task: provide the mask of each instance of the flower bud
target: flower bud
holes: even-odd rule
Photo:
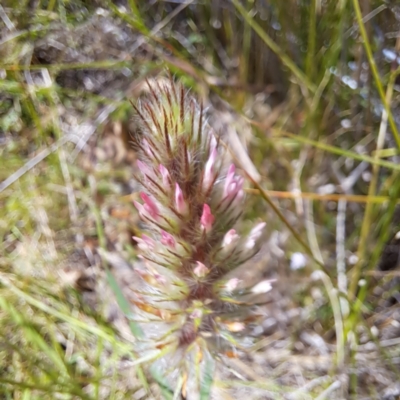
[[[147,235],[143,234],[141,238],[134,236],[132,237],[138,244],[139,249],[147,251],[148,250],[153,250],[155,246],[155,241]]]
[[[231,164],[228,170],[228,171],[224,188],[223,197],[224,200],[229,201],[238,195],[243,198],[243,189],[242,191],[244,181],[243,177],[236,175],[235,174],[235,168],[234,164]]]
[[[218,155],[216,148],[213,148],[211,152],[208,160],[205,166],[205,169],[203,181],[203,187],[204,191],[208,191],[209,188],[215,178],[215,173],[214,169],[216,160]]]
[[[161,230],[161,243],[166,246],[172,249],[175,249],[176,245],[176,242],[173,236],[163,230]]]
[[[241,322],[229,322],[225,324],[225,325],[230,332],[239,332],[244,330],[245,328],[245,324]]]
[[[203,211],[200,222],[201,222],[201,225],[204,231],[207,233],[211,230],[215,218],[211,213],[210,207],[206,204],[204,204],[203,207]]]
[[[142,192],[140,195],[144,203],[143,207],[146,212],[154,219],[156,220],[157,219],[159,215],[159,211],[157,206],[153,199],[145,193]]]
[[[254,286],[251,290],[252,293],[255,294],[263,294],[269,292],[272,288],[271,282],[272,283],[276,281],[277,280],[273,279],[271,280],[265,280],[260,282]]]
[[[161,174],[162,178],[162,180],[164,188],[169,188],[170,186],[171,180],[170,175],[167,169],[161,163],[159,166],[159,170]]]
[[[235,229],[230,229],[225,235],[222,244],[222,246],[223,248],[232,247],[229,245],[233,244],[237,243],[237,242],[239,239],[239,235],[237,234]]]
[[[248,238],[246,243],[245,246],[248,249],[253,249],[257,241],[261,236],[264,228],[266,225],[266,223],[264,222],[260,222],[262,223],[257,224],[251,231]]]
[[[188,211],[188,206],[184,199],[182,191],[178,183],[176,183],[175,194],[175,203],[177,211],[182,215],[186,215]]]
[[[153,160],[154,156],[150,148],[150,146],[147,140],[145,139],[143,139],[143,147],[146,154],[151,160],[152,158]]]
[[[144,177],[151,175],[151,168],[147,165],[139,160],[137,160],[137,165],[140,171]]]
[[[241,281],[237,278],[233,278],[229,280],[228,280],[225,285],[225,290],[230,293],[234,291],[237,287]]]
[[[204,264],[198,261],[196,262],[197,266],[196,266],[193,271],[196,276],[200,278],[202,278],[206,276],[210,271]]]

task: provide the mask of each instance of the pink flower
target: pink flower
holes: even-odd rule
[[[174,237],[170,234],[166,232],[163,230],[161,230],[161,243],[164,245],[173,249],[175,249],[176,243]]]
[[[215,218],[212,214],[210,208],[207,204],[204,204],[203,207],[203,211],[200,222],[201,222],[202,228],[208,233],[211,229]]]
[[[144,163],[139,160],[137,161],[137,165],[139,169],[144,176],[152,174],[151,173],[151,168]]]
[[[141,192],[140,195],[144,203],[143,207],[146,212],[154,219],[157,219],[159,215],[159,211],[157,206],[155,202],[145,193]]]
[[[183,194],[181,189],[177,182],[176,184],[175,197],[176,208],[179,213],[183,215],[186,215],[188,211],[188,206],[183,197]]]
[[[150,248],[154,248],[156,243],[155,242],[153,239],[148,236],[144,234],[142,234],[142,239],[149,247]]]
[[[244,180],[241,176],[235,175],[235,168],[234,164],[231,164],[228,170],[228,172],[226,178],[225,186],[224,187],[223,198],[229,201],[230,200],[234,197],[238,195],[239,195],[241,199],[243,196],[243,192],[242,188],[243,186]]]
[[[164,187],[167,188],[169,188],[171,182],[170,175],[167,169],[164,165],[160,164],[159,166],[159,170],[161,174]]]
[[[164,286],[167,283],[167,279],[163,276],[157,273],[154,273],[154,278],[156,279],[157,283]]]
[[[225,285],[225,288],[227,292],[231,292],[235,290],[240,282],[241,281],[237,278],[233,278],[229,280],[228,280]]]
[[[138,133],[134,139],[142,157],[137,163],[137,173],[140,182],[144,187],[136,206],[142,219],[149,224],[149,236],[133,237],[136,241],[140,260],[137,280],[131,282],[133,306],[140,312],[139,324],[143,326],[145,336],[154,339],[154,344],[165,342],[165,332],[171,333],[169,343],[178,350],[171,364],[171,373],[181,375],[189,373],[185,368],[188,348],[200,338],[203,343],[209,342],[213,351],[222,353],[231,348],[234,333],[247,334],[247,322],[252,320],[256,310],[251,306],[260,300],[259,296],[271,290],[272,281],[264,279],[248,284],[241,280],[242,269],[238,269],[240,275],[234,275],[234,270],[249,259],[260,246],[265,223],[256,224],[247,236],[242,236],[234,229],[244,209],[244,178],[232,161],[225,165],[225,161],[229,156],[212,127],[208,123],[202,106],[182,86],[156,78],[150,82],[147,94],[135,107],[138,118]],[[160,330],[147,323],[158,318],[163,322]],[[147,352],[147,343],[143,346],[139,344],[138,353],[142,347]],[[145,313],[150,317],[146,322]]]
[[[139,212],[140,215],[143,215],[145,212],[143,205],[136,201],[133,201],[134,204],[136,208]]]
[[[205,166],[205,169],[203,181],[203,188],[206,192],[207,191],[214,180],[215,178],[215,173],[214,169],[216,158],[217,160],[218,153],[215,147],[210,151],[210,156]]]
[[[237,234],[235,229],[230,229],[225,235],[222,243],[222,247],[226,247],[237,241],[239,239],[239,235]]]
[[[241,322],[230,322],[225,324],[227,328],[230,332],[239,332],[245,329],[245,324]]]
[[[206,276],[209,272],[210,270],[202,263],[198,261],[196,262],[197,266],[196,266],[193,271],[196,276],[200,278],[202,278]]]
[[[254,286],[251,290],[252,293],[257,294],[263,294],[268,292],[272,289],[272,285],[271,284],[276,281],[276,279],[273,279],[269,280],[265,280],[260,282]]]
[[[147,235],[143,234],[141,238],[133,236],[133,238],[138,244],[139,249],[146,250],[153,250],[155,246],[155,241]]]
[[[266,222],[262,222],[258,224],[251,230],[245,246],[248,249],[252,249],[255,245],[257,241],[261,236],[264,228],[266,226]]]
[[[233,178],[234,177],[236,168],[234,164],[230,164],[226,177],[226,183],[230,182]]]
[[[210,154],[215,148],[216,150],[217,145],[217,141],[214,134],[211,134],[210,145]]]
[[[143,144],[144,150],[148,157],[150,157],[152,160],[154,157],[151,151],[150,146],[147,140],[145,139],[143,139]]]
[[[203,314],[202,310],[200,309],[196,309],[191,313],[190,318],[195,319],[201,318]]]

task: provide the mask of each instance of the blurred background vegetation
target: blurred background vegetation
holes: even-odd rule
[[[132,236],[142,229],[131,203],[138,191],[134,176],[136,155],[130,143],[130,133],[135,129],[131,105],[145,90],[145,81],[165,77],[168,70],[194,92],[207,107],[209,121],[230,148],[248,182],[248,218],[268,221],[269,238],[250,274],[278,279],[265,308],[265,322],[254,332],[255,350],[225,363],[229,371],[215,377],[213,398],[292,399],[394,399],[400,396],[400,312],[399,226],[400,114],[400,4],[394,0],[218,0],[78,1],[60,0],[3,0],[0,6],[0,399],[121,399],[174,398],[174,387],[169,391],[160,383],[161,377],[150,376],[134,364],[133,339],[122,294],[130,288],[126,272],[137,256]]]

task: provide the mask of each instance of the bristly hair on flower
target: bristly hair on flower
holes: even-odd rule
[[[249,325],[257,317],[248,300],[250,294],[269,290],[271,286],[265,283],[252,292],[251,288],[246,288],[238,278],[232,277],[233,271],[258,252],[265,224],[261,222],[254,227],[248,236],[241,236],[237,231],[236,226],[244,208],[244,178],[237,173],[234,163],[226,163],[227,155],[219,137],[205,119],[202,105],[179,83],[175,83],[172,78],[168,81],[157,81],[148,84],[148,95],[134,105],[138,129],[134,135],[135,146],[139,150],[138,173],[137,178],[144,190],[140,193],[141,202],[134,203],[148,230],[148,235],[135,236],[143,263],[137,270],[138,279],[134,286],[136,315],[148,340],[141,350],[158,349],[165,366],[171,367],[170,372],[187,368],[186,375],[194,374],[189,365],[201,352],[203,360],[231,349],[239,338],[245,336]],[[166,360],[165,352],[174,361]]]

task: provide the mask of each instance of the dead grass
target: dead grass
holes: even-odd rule
[[[209,120],[232,151],[248,180],[248,219],[262,218],[268,222],[270,237],[245,279],[278,278],[265,307],[265,322],[253,332],[251,351],[239,351],[237,359],[221,359],[211,398],[332,399],[393,399],[399,396],[400,328],[398,257],[399,142],[396,123],[399,117],[398,74],[398,6],[381,1],[295,2],[184,2],[86,2],[26,2],[25,7],[8,0],[0,6],[0,392],[4,399],[83,399],[174,398],[175,387],[169,389],[162,377],[136,366],[133,346],[135,327],[129,317],[129,286],[132,264],[138,262],[132,237],[142,229],[131,201],[136,196],[137,184],[133,178],[136,156],[131,147],[129,131],[134,129],[129,101],[141,95],[145,79],[159,79],[166,67],[196,92],[208,108]]]

